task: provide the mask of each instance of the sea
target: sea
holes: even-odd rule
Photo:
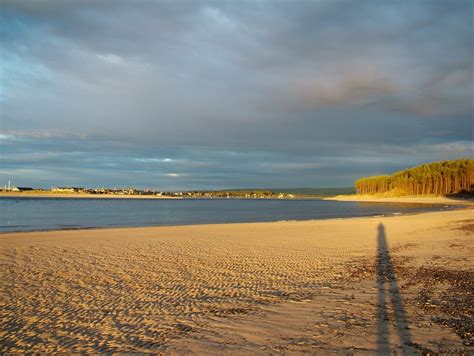
[[[218,224],[252,222],[261,222],[366,217],[377,217],[454,209],[455,205],[450,206],[433,204],[341,202],[316,199],[174,199],[66,198],[4,197],[0,197],[0,232],[98,228],[208,224]]]

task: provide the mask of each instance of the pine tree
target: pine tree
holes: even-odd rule
[[[355,186],[357,194],[382,194],[387,193],[401,195],[417,195],[432,194],[437,195],[458,193],[462,191],[474,191],[474,160],[468,159],[459,159],[459,160],[436,162],[419,166],[395,173],[391,175],[364,177],[359,179],[355,182]]]

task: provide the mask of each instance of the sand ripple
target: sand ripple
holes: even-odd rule
[[[316,342],[317,334],[331,323],[350,323],[363,332],[373,318],[373,303],[369,301],[362,316],[356,309],[346,309],[351,303],[345,294],[333,296],[335,288],[346,282],[352,261],[375,259],[375,228],[379,220],[353,219],[349,221],[304,222],[126,229],[8,234],[0,236],[1,252],[0,353],[25,351],[50,353],[69,352],[155,352],[171,350],[190,350],[179,348],[179,340],[192,340],[203,343],[208,339],[225,345],[218,335],[226,335],[226,320],[261,320],[267,307],[287,301],[299,306],[302,321],[309,312],[304,305],[327,291],[328,311],[320,300],[311,307],[311,313],[319,317],[301,327],[311,328],[312,339],[287,338],[287,342],[305,347]],[[419,233],[434,225],[432,220],[418,221],[413,226],[414,216],[386,219],[388,235],[393,231],[393,238],[405,243],[417,233],[419,239],[434,239],[433,235]],[[244,343],[253,336],[243,333],[233,333],[232,344]],[[274,321],[271,328],[284,335],[285,325]],[[255,351],[274,336],[253,345]],[[289,321],[296,308],[286,313]],[[255,328],[254,335],[264,329]],[[354,280],[364,275],[362,271]]]
[[[337,257],[321,247],[315,238],[280,237],[273,239],[269,237],[253,241],[251,237],[229,238],[217,236],[188,238],[185,233],[179,238],[170,239],[160,238],[159,230],[148,236],[135,236],[132,228],[126,238],[107,230],[108,244],[98,239],[63,239],[59,237],[43,246],[39,239],[25,241],[21,246],[11,241],[2,248],[2,329],[2,352],[30,351],[53,352],[146,352],[165,348],[169,341],[190,332],[206,329],[209,318],[257,312],[259,305],[291,299],[297,300],[305,297],[308,291],[330,283],[336,265],[342,267],[345,256],[339,252]],[[72,235],[65,232],[54,234]]]

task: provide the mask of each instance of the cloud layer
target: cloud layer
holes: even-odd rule
[[[16,1],[2,0],[1,5],[1,87],[0,91],[1,131],[0,173],[3,180],[12,179],[21,185],[100,185],[135,186],[175,189],[272,186],[331,186],[350,185],[360,175],[388,172],[425,161],[472,156],[473,84],[473,47],[472,2],[468,1],[338,1],[257,2],[197,1]]]

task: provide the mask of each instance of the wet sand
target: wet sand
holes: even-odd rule
[[[466,209],[395,217],[342,219],[315,221],[138,228],[0,234],[1,277],[0,352],[88,353],[109,352],[248,354],[327,352],[354,353],[422,352],[473,353],[474,210]]]

